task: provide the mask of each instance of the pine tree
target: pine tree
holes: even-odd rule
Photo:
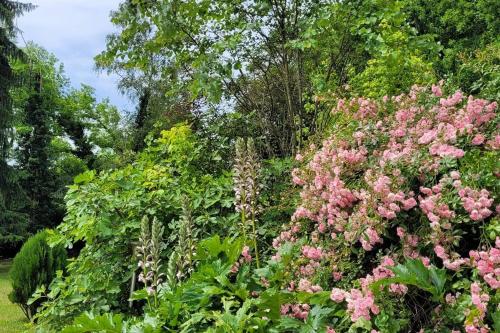
[[[9,94],[9,91],[14,82],[14,78],[9,63],[9,57],[22,57],[22,51],[11,41],[15,34],[14,18],[24,12],[33,8],[32,4],[25,4],[13,1],[4,0],[0,0],[0,191],[5,188],[6,183],[7,165],[7,161],[10,144],[11,120],[12,116],[12,101]]]
[[[30,206],[28,210],[30,221],[30,229],[34,231],[53,226],[58,222],[52,215],[55,210],[53,205],[51,196],[55,189],[55,184],[53,175],[51,174],[49,153],[50,145],[53,135],[50,128],[50,116],[47,103],[50,99],[44,98],[42,85],[43,83],[41,76],[36,73],[33,80],[33,91],[26,106],[25,113],[25,124],[31,127],[31,131],[23,136],[20,143],[21,156],[20,167],[26,173],[25,188],[30,201]]]
[[[15,78],[9,63],[9,58],[23,58],[23,53],[15,44],[12,40],[15,37],[16,29],[14,22],[15,17],[21,15],[23,12],[31,10],[34,6],[14,1],[4,0],[0,0],[0,252],[4,254],[8,255],[10,251],[15,251],[15,247],[22,242],[25,231],[26,220],[24,214],[20,213],[23,204],[19,197],[23,195],[17,180],[18,175],[13,168],[9,166],[9,154],[11,146],[12,128],[12,101],[9,92],[11,88],[15,83]]]

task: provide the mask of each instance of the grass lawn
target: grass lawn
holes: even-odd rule
[[[8,278],[8,272],[12,261],[0,260],[0,333],[11,333],[24,332],[26,328],[25,324],[28,322],[21,310],[17,305],[10,303],[7,296],[10,292],[11,288],[10,282]]]

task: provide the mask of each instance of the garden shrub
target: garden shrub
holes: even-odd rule
[[[461,87],[466,92],[487,99],[500,100],[500,40],[487,45],[483,48],[476,51],[472,57],[464,55],[461,56],[462,63],[456,73],[451,78],[452,85]]]
[[[12,291],[9,295],[10,301],[19,305],[27,317],[31,320],[40,302],[31,303],[29,301],[35,291],[40,287],[49,285],[55,276],[57,271],[63,270],[66,264],[66,250],[61,246],[50,247],[47,242],[48,231],[42,231],[28,239],[14,259],[12,267],[9,273],[12,284]]]
[[[498,223],[500,184],[498,179],[500,138],[497,103],[471,97],[466,98],[460,91],[444,97],[441,86],[433,84],[432,89],[413,87],[409,94],[375,100],[363,98],[340,100],[332,112],[339,115],[333,134],[324,141],[321,147],[313,146],[295,158],[304,166],[293,171],[293,180],[301,189],[301,202],[292,217],[292,222],[275,241],[274,246],[279,250],[274,259],[279,262],[285,249],[292,249],[293,260],[287,258],[287,274],[281,282],[290,290],[314,294],[326,290],[331,290],[331,300],[344,308],[353,324],[331,318],[332,328],[344,331],[351,325],[384,332],[409,331],[458,332],[464,327],[467,332],[484,332],[499,326],[500,242]],[[383,285],[380,280],[390,281]]]
[[[187,199],[191,202],[193,218],[193,232],[197,237],[204,238],[215,233],[229,234],[237,216],[232,208],[233,200],[230,174],[222,171],[206,174],[201,165],[210,164],[197,137],[187,125],[181,124],[161,133],[159,139],[148,138],[148,146],[134,162],[118,169],[99,173],[91,171],[76,177],[74,185],[70,186],[66,196],[67,214],[64,221],[57,229],[57,233],[50,241],[69,247],[80,241],[85,243],[78,257],[67,266],[68,276],[55,278],[47,294],[40,294],[46,300],[37,316],[40,325],[57,331],[85,311],[94,311],[98,314],[106,311],[129,312],[128,303],[132,273],[138,267],[132,252],[138,237],[143,216],[156,217],[165,230],[166,255],[170,255],[178,242],[181,221],[183,201]]]

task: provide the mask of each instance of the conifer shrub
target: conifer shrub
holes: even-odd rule
[[[58,246],[51,248],[47,242],[47,231],[44,230],[29,238],[22,247],[20,251],[14,258],[12,267],[9,273],[12,284],[12,291],[9,295],[10,301],[19,305],[29,320],[31,320],[40,302],[30,303],[29,300],[36,289],[42,286],[48,286],[58,270],[64,269],[67,256],[64,247]]]

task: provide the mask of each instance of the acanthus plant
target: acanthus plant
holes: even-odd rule
[[[428,88],[415,86],[409,93],[378,101],[359,97],[349,100],[340,99],[332,111],[337,120],[337,127],[318,149],[314,144],[295,158],[303,167],[292,172],[294,183],[301,187],[301,203],[293,215],[291,223],[272,244],[278,249],[286,243],[304,244],[289,277],[288,289],[315,293],[328,288],[333,288],[331,297],[334,302],[345,304],[352,321],[370,320],[383,310],[370,286],[380,279],[397,279],[395,265],[406,260],[418,260],[431,272],[438,267],[444,267],[452,277],[463,276],[470,282],[481,286],[481,297],[473,296],[472,306],[481,310],[471,310],[462,324],[467,332],[486,332],[491,329],[492,318],[486,315],[487,309],[495,311],[499,297],[491,295],[500,287],[500,235],[486,236],[488,225],[497,219],[500,210],[498,191],[500,134],[497,103],[465,96],[459,91],[444,98],[441,83]],[[404,298],[408,291],[408,285],[399,282],[390,284],[388,290],[395,297]],[[489,161],[480,172],[471,172],[470,165],[476,162],[469,156],[478,156]],[[348,266],[353,257],[365,263],[349,272],[342,269]],[[374,258],[374,253],[380,259],[379,265],[366,261],[368,257]],[[440,321],[440,325],[456,326],[456,322]],[[470,288],[457,287],[463,293],[470,293]],[[434,297],[433,302],[445,302],[439,297]],[[273,258],[280,261],[279,254]],[[495,300],[487,304],[492,296]],[[493,177],[496,181],[486,181]]]
[[[193,272],[195,264],[194,260],[196,245],[196,231],[194,228],[194,221],[192,213],[192,204],[187,195],[184,195],[182,199],[182,211],[180,217],[177,246],[171,254],[169,259],[167,272],[167,279],[172,290],[178,282],[180,282],[186,278]]]
[[[161,255],[165,246],[163,239],[164,228],[155,217],[151,224],[147,216],[144,216],[141,222],[141,233],[139,239],[139,244],[136,249],[136,254],[139,260],[138,262],[138,266],[141,270],[137,279],[144,285],[144,289],[146,292],[146,299],[150,310],[158,307],[158,292],[163,282],[164,277],[164,273],[162,273]]]
[[[253,139],[249,137],[246,141],[242,138],[238,138],[235,145],[234,176],[235,205],[236,211],[240,213],[241,229],[241,233],[246,243],[247,237],[248,225],[250,225],[251,231],[252,243],[256,261],[257,268],[260,267],[259,253],[258,249],[256,224],[258,215],[261,209],[259,202],[259,198],[261,187],[259,180],[260,176],[260,163]]]

